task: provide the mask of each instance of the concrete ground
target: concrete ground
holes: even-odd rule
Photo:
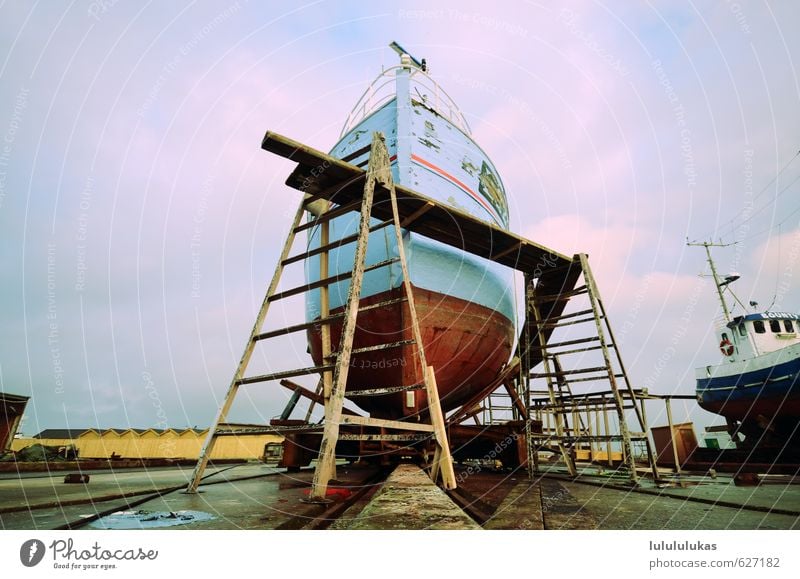
[[[548,476],[531,483],[524,473],[486,472],[462,478],[458,498],[486,529],[546,530],[567,529],[646,529],[650,530],[739,529],[800,529],[800,485],[783,482],[750,487],[735,486],[731,478],[723,476],[687,486],[659,489],[652,485],[643,492],[608,487],[610,481],[597,477],[591,485]],[[108,512],[137,510],[154,511],[199,511],[213,515],[213,520],[192,522],[172,529],[294,529],[320,516],[325,508],[302,502],[310,485],[313,472],[286,473],[257,462],[243,465],[211,467],[199,494],[187,495],[179,490],[155,497],[153,491],[185,487],[193,469],[184,467],[92,472],[89,484],[63,484],[64,472],[47,475],[3,476],[0,480],[0,529],[54,529]],[[382,491],[383,487],[368,482],[378,469],[339,467],[340,487],[354,493],[363,488],[368,491],[340,517],[333,528],[398,528],[397,518],[384,518],[404,505],[415,511],[420,528],[433,528],[437,523],[422,516],[436,514],[425,506],[435,499],[450,507],[438,509],[455,522],[448,497],[425,481],[418,481],[418,490],[408,488],[411,482],[395,485],[394,495]],[[475,527],[470,521],[462,518],[463,528]]]

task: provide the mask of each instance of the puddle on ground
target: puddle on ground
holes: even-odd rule
[[[213,520],[215,516],[201,511],[150,511],[138,510],[136,511],[119,511],[92,522],[89,526],[98,529],[149,529],[169,527],[204,521]]]

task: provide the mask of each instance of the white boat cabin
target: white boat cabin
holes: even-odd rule
[[[721,354],[731,362],[744,360],[773,351],[779,350],[793,344],[800,343],[800,314],[781,312],[768,312],[737,317],[719,330],[719,347]]]

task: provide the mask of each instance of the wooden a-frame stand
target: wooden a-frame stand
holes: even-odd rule
[[[325,503],[328,483],[335,475],[335,451],[341,424],[430,434],[436,444],[431,467],[431,478],[436,482],[440,477],[446,490],[456,488],[456,481],[433,368],[427,365],[404,248],[402,228],[411,223],[418,215],[407,216],[401,221],[398,209],[396,189],[392,178],[390,161],[383,136],[376,132],[373,137],[363,193],[360,203],[360,217],[357,235],[333,241],[329,240],[330,220],[358,207],[354,206],[339,207],[320,214],[314,221],[301,224],[302,218],[312,203],[324,196],[309,195],[301,202],[286,240],[277,266],[244,352],[214,423],[210,429],[187,489],[190,494],[196,492],[218,437],[240,386],[317,373],[321,375],[324,404],[324,428],[309,501]],[[412,332],[410,343],[414,343],[422,374],[423,387],[426,391],[430,423],[378,419],[343,413],[348,373],[352,354],[398,347],[398,342],[354,349],[357,316],[360,310],[377,307],[373,305],[360,308],[360,297],[364,273],[398,262],[402,268],[404,299],[407,303]],[[316,325],[321,327],[322,357],[321,365],[249,377],[244,376],[257,342],[305,329]],[[261,332],[270,306],[276,300],[319,288],[321,309],[320,319],[278,330]],[[284,266],[316,255],[320,255],[320,280],[290,290],[277,292]],[[367,243],[371,232],[386,226],[393,227],[398,256],[376,264],[365,265]],[[350,273],[330,275],[328,271],[328,251],[354,241],[356,245],[353,269]],[[392,210],[392,218],[371,227],[370,222],[376,185],[389,191]],[[329,309],[329,286],[348,277],[351,281],[343,314],[331,315]],[[320,226],[320,247],[289,257],[297,232]],[[342,324],[341,340],[336,351],[331,346],[330,323],[340,320]],[[377,395],[404,390],[418,390],[419,384],[372,389],[369,393]],[[398,439],[398,434],[382,435],[363,435],[365,440]],[[361,435],[349,435],[350,440]]]

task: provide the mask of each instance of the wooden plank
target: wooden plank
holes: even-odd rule
[[[238,385],[244,385],[286,378],[312,374],[327,371],[333,369],[334,365],[330,364],[289,370],[254,376],[240,378],[236,383]]]
[[[322,395],[307,389],[301,385],[295,383],[287,379],[283,379],[279,383],[283,386],[318,404],[324,404],[324,399]],[[342,412],[349,415],[359,416],[356,412],[343,407]]]
[[[339,248],[354,242],[358,240],[358,234],[353,234],[332,242],[328,241],[313,249],[290,257],[283,261],[283,266],[304,260],[315,255],[327,253],[329,250]],[[391,222],[382,222],[370,227],[370,232],[378,231],[392,223]],[[323,229],[329,225],[329,220],[324,220],[322,224]],[[326,234],[326,239],[328,238]]]
[[[476,218],[463,211],[437,201],[401,185],[396,185],[397,205],[401,222],[423,209],[414,221],[407,224],[405,228],[490,260],[499,251],[505,254],[494,259],[499,263],[526,272],[537,278],[570,264],[570,258],[494,225]],[[337,190],[335,203],[342,204],[359,199],[364,191],[353,178],[364,174],[362,169],[278,134],[267,132],[262,143],[262,148],[300,163],[287,181],[287,185],[307,193],[316,193],[332,186],[338,181],[348,181],[343,187]],[[391,218],[391,207],[383,201],[389,201],[390,194],[386,186],[377,186],[374,192],[375,200],[373,216],[380,219]],[[503,252],[508,248],[517,246],[519,251]],[[309,174],[312,170],[318,175],[309,181]],[[564,278],[566,273],[557,271],[557,277]]]
[[[418,432],[434,432],[434,427],[429,424],[383,419],[374,418],[359,416],[341,416],[341,424],[388,428],[400,430],[406,430]]]
[[[343,317],[344,313],[340,311],[339,313],[326,316],[310,321],[260,333],[253,337],[257,341],[309,329],[316,326],[321,326],[330,324]]]

